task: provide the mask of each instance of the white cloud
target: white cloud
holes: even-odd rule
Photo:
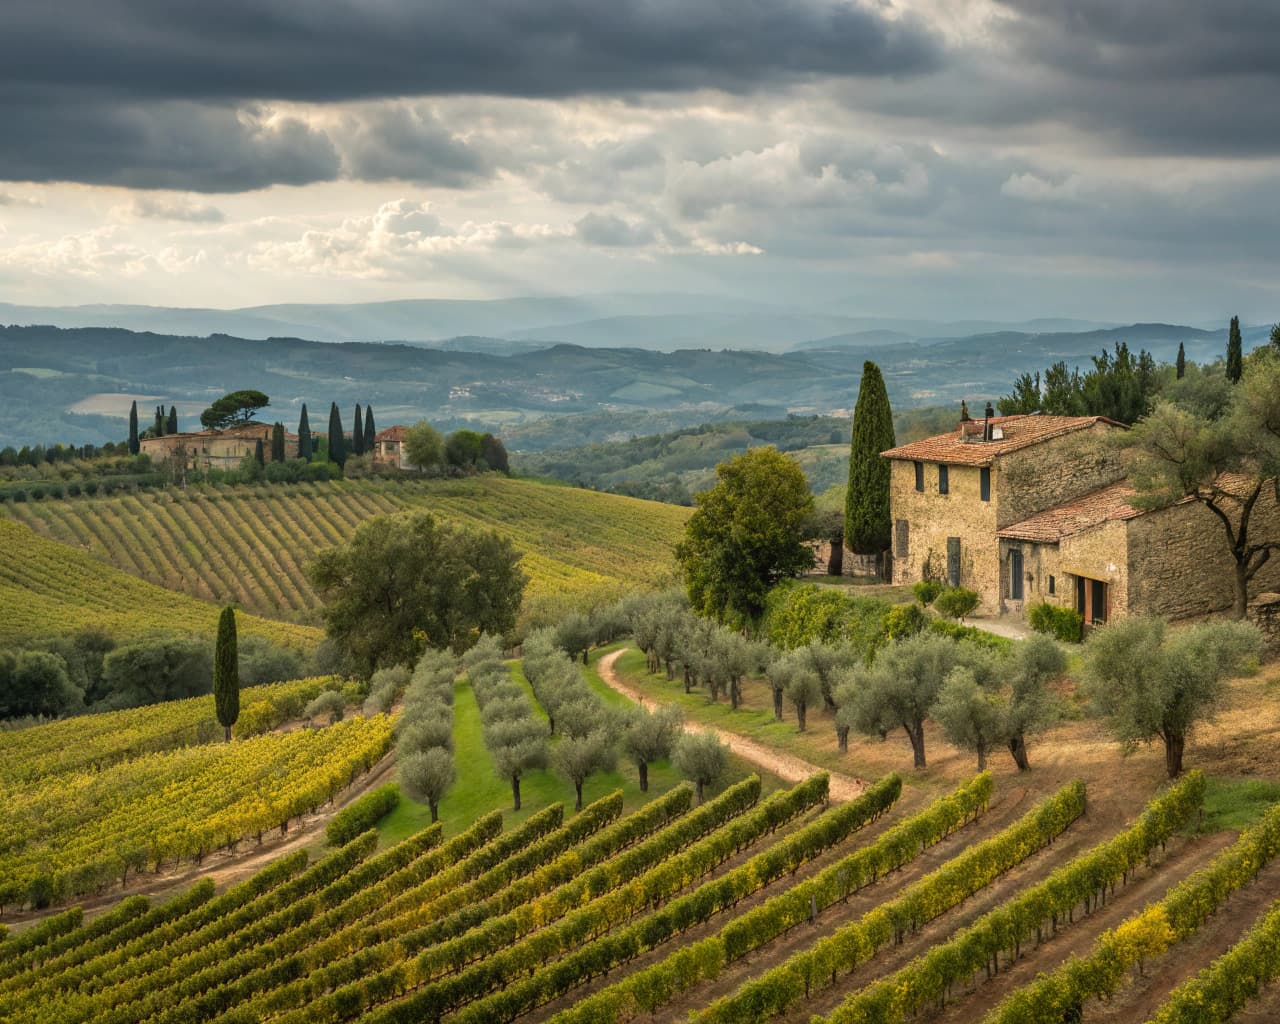
[[[1032,202],[1073,202],[1080,198],[1081,180],[1075,175],[1071,175],[1060,182],[1054,182],[1030,172],[1011,175],[1003,184],[1000,190],[1003,195]]]

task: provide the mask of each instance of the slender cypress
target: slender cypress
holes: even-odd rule
[[[307,408],[304,402],[302,406],[298,430],[299,444],[298,457],[310,461],[313,453],[312,436],[308,416]]]
[[[1234,315],[1231,319],[1226,356],[1226,376],[1233,383],[1239,382],[1243,368],[1242,339],[1239,326],[1239,317]]]
[[[890,405],[881,371],[875,363],[867,361],[864,365],[852,426],[849,471],[845,513],[845,544],[857,554],[880,556],[890,545],[889,464],[879,453],[895,446],[895,436]]]
[[[259,466],[265,466],[265,452],[262,438],[258,438],[255,443],[254,459]]]
[[[166,434],[175,434],[179,432],[178,425],[178,415],[176,410],[176,406],[171,405],[168,414],[166,428]]]
[[[137,403],[136,400],[132,402],[129,418],[129,424],[128,447],[131,455],[138,455],[140,448],[139,440]]]
[[[328,458],[340,466],[345,465],[346,453],[346,446],[340,412],[335,401],[331,406],[328,429]]]
[[[1186,364],[1185,349],[1184,344],[1180,342],[1176,360],[1176,378],[1180,380],[1185,377]]]
[[[363,432],[363,415],[361,405],[357,402],[354,413],[351,446],[351,454],[358,456],[364,454],[365,446]]]
[[[274,462],[281,462],[285,461],[286,455],[286,447],[285,430],[282,423],[278,422],[273,425],[271,440],[271,460]]]
[[[153,435],[159,438],[165,434],[165,420],[163,406],[157,406],[155,412],[153,426]]]
[[[376,429],[372,407],[371,405],[367,405],[365,411],[366,420],[365,418],[364,440],[366,451],[373,451],[376,436]]]
[[[230,742],[232,737],[231,730],[239,716],[239,688],[237,632],[234,610],[231,606],[225,606],[220,615],[215,649],[213,686],[217,719],[224,728],[226,741]]]

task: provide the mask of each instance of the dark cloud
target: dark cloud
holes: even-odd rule
[[[432,112],[402,103],[363,110],[346,119],[337,140],[344,152],[346,169],[350,176],[365,181],[397,180],[455,188],[463,188],[491,177],[494,168],[488,158],[449,131]]]
[[[188,103],[110,105],[102,102],[22,104],[0,102],[0,131],[22,143],[0,147],[0,179],[46,182],[67,181],[148,189],[214,192],[238,192],[280,184],[301,185],[335,178],[340,168],[339,156],[329,138],[297,119]]]
[[[641,223],[633,223],[615,215],[598,213],[593,211],[576,222],[575,231],[577,237],[588,244],[604,247],[631,248],[647,245],[655,240],[655,232],[649,225]]]
[[[914,17],[890,19],[874,8],[840,0],[618,0],[606,4],[587,0],[381,0],[224,0],[210,4],[161,0],[6,0],[0,44],[0,88],[62,94],[85,89],[128,98],[329,101],[382,97],[469,94],[557,97],[577,94],[683,90],[708,87],[747,92],[774,81],[813,74],[848,76],[905,75],[933,69],[941,59],[941,45],[930,29]]]

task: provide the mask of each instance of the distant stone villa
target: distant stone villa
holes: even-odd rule
[[[413,468],[407,459],[403,444],[410,428],[403,425],[394,425],[375,434],[372,451],[375,463],[403,469]]]
[[[890,449],[881,455],[891,460],[892,579],[900,583],[932,578],[977,591],[984,613],[1019,613],[1042,601],[1076,608],[1091,625],[1118,616],[1150,613],[1172,619],[1201,616],[1232,607],[1234,566],[1217,519],[1202,504],[1189,500],[1153,512],[1136,509],[1128,500],[1135,492],[1106,436],[1125,426],[1107,418],[1040,415],[993,416],[989,404],[985,419],[969,419],[965,410],[957,430]],[[1280,536],[1280,517],[1274,497],[1268,490],[1253,513],[1253,530]],[[1280,590],[1279,558],[1264,565],[1252,582],[1255,592]]]
[[[185,458],[187,468],[202,470],[216,469],[231,470],[238,469],[244,459],[255,455],[257,440],[263,441],[264,461],[271,461],[271,446],[272,424],[250,422],[223,430],[209,430],[197,432],[168,434],[156,437],[143,437],[139,442],[141,452],[150,455],[154,462],[160,462]],[[299,446],[299,435],[285,431],[285,458],[298,458]]]

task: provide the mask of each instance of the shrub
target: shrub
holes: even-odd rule
[[[1083,615],[1071,608],[1054,605],[1046,601],[1029,609],[1029,621],[1032,628],[1038,632],[1051,635],[1064,642],[1075,643],[1081,642],[1083,635]]]
[[[929,618],[918,604],[894,606],[884,616],[884,631],[889,640],[897,640],[912,636],[922,631],[928,624]]]
[[[373,827],[396,807],[400,800],[399,787],[394,783],[388,783],[361,796],[335,815],[330,821],[326,829],[326,842],[332,846],[342,846]]]
[[[913,585],[913,592],[916,598],[923,606],[930,606],[944,589],[940,582],[933,580],[921,580]]]
[[[936,596],[934,603],[934,609],[947,618],[962,620],[977,607],[979,600],[978,593],[963,587],[948,587]]]
[[[307,705],[303,713],[304,717],[309,721],[327,715],[329,720],[329,724],[342,720],[347,704],[347,700],[343,693],[332,689],[319,694]]]
[[[931,619],[928,624],[930,631],[958,641],[962,640],[970,642],[980,647],[999,653],[1008,652],[1012,647],[1012,640],[973,626],[966,626],[954,621],[943,619]]]

